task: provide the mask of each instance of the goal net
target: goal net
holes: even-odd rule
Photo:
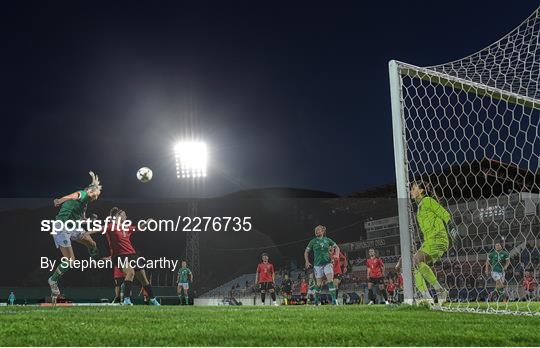
[[[450,242],[447,251],[432,266],[440,284],[449,291],[448,301],[441,309],[540,314],[540,295],[537,284],[540,280],[540,229],[539,210],[540,174],[540,90],[540,13],[539,8],[521,24],[498,41],[470,56],[445,64],[428,67],[419,67],[396,61],[390,61],[390,74],[401,244],[405,297],[410,302],[418,301],[420,294],[415,289],[413,256],[425,241],[417,221],[418,199],[410,199],[409,189],[414,182],[429,188],[430,194],[452,215],[447,227],[457,232],[455,239]],[[497,243],[501,244],[501,250],[494,251]]]

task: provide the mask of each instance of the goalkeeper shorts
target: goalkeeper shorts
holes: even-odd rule
[[[438,260],[441,256],[445,254],[448,249],[448,241],[444,242],[437,242],[423,243],[420,249],[420,251],[421,251],[426,254],[430,257],[429,261],[434,262]]]

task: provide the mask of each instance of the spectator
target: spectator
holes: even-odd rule
[[[525,292],[525,298],[528,302],[529,301],[535,300],[535,294],[537,283],[536,279],[533,276],[530,271],[526,271],[525,274],[523,281],[523,285]]]

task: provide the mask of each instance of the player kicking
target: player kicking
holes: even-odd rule
[[[416,285],[424,300],[430,303],[434,303],[427,286],[426,281],[436,290],[439,304],[446,302],[448,292],[440,285],[435,274],[428,264],[432,264],[438,260],[448,249],[449,245],[449,240],[448,236],[449,230],[448,226],[451,219],[450,213],[440,205],[431,189],[426,185],[422,183],[413,183],[410,190],[410,197],[415,200],[418,206],[417,216],[417,221],[419,229],[423,236],[423,242],[420,248],[413,257],[414,274]]]
[[[105,228],[105,235],[110,248],[111,259],[116,261],[116,266],[122,269],[125,275],[124,282],[124,294],[123,305],[133,305],[131,300],[133,280],[135,276],[144,288],[149,298],[149,304],[154,305],[160,305],[154,296],[152,287],[147,278],[144,270],[137,267],[133,268],[128,265],[123,266],[120,262],[122,259],[133,260],[137,260],[137,253],[131,242],[131,236],[136,230],[134,226],[121,226],[127,218],[126,212],[114,206],[110,212],[110,216],[115,220],[114,224],[110,223]]]
[[[367,271],[368,287],[368,297],[369,301],[368,305],[372,305],[376,302],[376,297],[372,287],[375,285],[377,285],[382,296],[385,302],[385,304],[389,304],[388,297],[385,286],[384,279],[384,263],[382,259],[377,256],[374,249],[369,249],[368,254],[368,258],[365,262],[366,267]]]
[[[193,282],[193,274],[187,266],[187,262],[184,260],[181,261],[181,267],[178,271],[178,280],[177,291],[178,297],[180,301],[180,304],[184,303],[189,306],[189,284]],[[182,300],[185,299],[185,302]]]
[[[61,206],[55,219],[56,233],[52,235],[56,246],[60,251],[63,257],[71,261],[75,260],[75,256],[71,243],[72,239],[84,245],[88,248],[91,257],[98,258],[98,250],[96,244],[92,239],[91,236],[81,229],[69,230],[61,227],[62,221],[64,224],[68,221],[76,223],[81,220],[84,220],[88,203],[95,201],[99,198],[102,188],[97,175],[90,171],[89,173],[92,179],[91,184],[84,189],[58,199],[53,200],[55,207]],[[69,270],[69,264],[60,261],[58,266],[48,280],[51,291],[52,302],[56,303],[56,298],[61,294],[58,285],[58,281],[63,274]]]
[[[325,236],[326,231],[326,227],[320,225],[315,228],[315,236],[308,244],[304,252],[305,266],[307,270],[312,266],[309,260],[309,255],[310,251],[313,251],[314,257],[314,271],[316,280],[315,297],[315,303],[316,305],[320,304],[320,293],[323,283],[323,277],[325,276],[329,291],[332,299],[332,303],[336,304],[336,288],[333,279],[334,281],[333,267],[331,259],[330,250],[334,249],[334,254],[339,258],[339,248],[333,240]]]
[[[339,304],[338,297],[339,299],[339,287],[342,278],[342,274],[347,272],[347,265],[348,261],[346,256],[340,250],[337,257],[333,249],[331,254],[333,267],[335,289],[336,295],[336,300],[335,304]]]
[[[496,297],[496,301],[504,300],[505,296],[505,272],[510,263],[510,259],[509,254],[505,249],[504,251],[501,242],[497,242],[494,246],[494,250],[489,253],[485,265],[485,272],[488,276],[491,267],[491,277],[495,282],[496,286],[494,291],[490,294],[490,298]]]
[[[261,256],[262,262],[258,264],[256,274],[255,283],[259,285],[261,296],[261,300],[263,305],[265,304],[266,292],[270,293],[271,299],[271,305],[278,305],[276,301],[275,288],[275,274],[273,264],[269,263],[269,259],[268,254],[264,253]]]

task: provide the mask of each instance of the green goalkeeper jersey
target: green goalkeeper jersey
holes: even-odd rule
[[[443,243],[448,243],[448,237],[446,225],[450,220],[451,214],[434,199],[432,197],[426,196],[420,202],[418,206],[417,219],[420,231],[421,231],[424,239],[424,243],[434,243],[438,244]]]
[[[178,282],[181,283],[188,283],[189,281],[189,276],[192,273],[190,269],[186,267],[187,268],[181,267],[178,272],[179,280]]]
[[[507,251],[503,250],[499,251],[494,250],[489,253],[488,257],[489,263],[491,267],[492,272],[494,272],[503,273],[504,267],[506,263],[509,258],[509,254]]]
[[[314,255],[314,266],[324,266],[331,263],[330,249],[337,244],[331,239],[327,237],[323,236],[324,237],[317,237],[312,239],[306,247],[306,251],[313,251]]]
[[[79,191],[79,198],[74,200],[69,200],[65,202],[61,205],[60,209],[56,217],[56,221],[57,220],[65,222],[69,220],[75,221],[83,219],[86,211],[87,206],[89,201],[87,192],[84,189]]]

